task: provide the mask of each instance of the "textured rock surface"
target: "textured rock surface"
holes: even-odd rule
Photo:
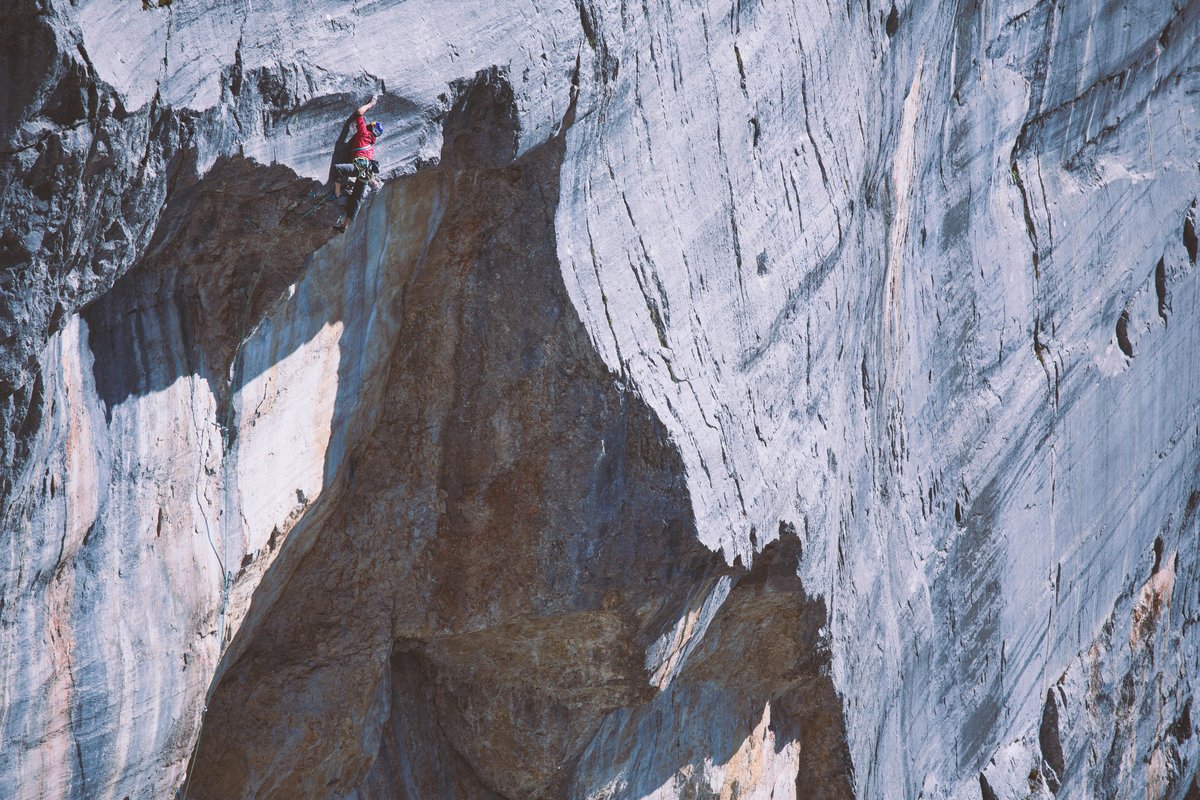
[[[0,796],[21,798],[326,798],[861,798],[1196,797],[1199,755],[1192,708],[1200,666],[1200,450],[1196,220],[1200,183],[1200,6],[1180,0],[1131,2],[651,2],[185,2],[143,13],[135,2],[12,0],[0,14],[6,44],[0,93],[0,171]],[[340,238],[318,190],[346,112],[376,91],[388,135],[379,150],[389,181]]]

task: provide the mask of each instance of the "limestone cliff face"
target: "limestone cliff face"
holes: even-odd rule
[[[1200,5],[1184,0],[839,3],[544,0],[326,2],[187,0],[145,11],[133,0],[12,0],[0,14],[4,43],[0,102],[0,798],[442,798],[1196,798],[1200,748],[1192,707],[1200,674],[1200,331],[1196,221],[1200,184]],[[341,236],[320,188],[346,115],[375,92],[387,134],[378,151],[388,179]]]

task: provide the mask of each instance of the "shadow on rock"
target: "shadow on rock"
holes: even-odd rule
[[[736,699],[751,721],[771,702],[779,745],[803,740],[809,752],[796,763],[802,778],[825,777],[822,766],[802,760],[830,757],[836,787],[849,786],[840,713],[819,639],[825,607],[805,596],[795,576],[796,550],[763,558],[753,572],[730,567],[698,542],[681,457],[652,409],[604,365],[566,293],[557,258],[555,222],[565,141],[562,134],[518,158],[513,92],[503,74],[492,69],[461,85],[446,124],[442,167],[398,181],[397,194],[444,210],[417,266],[404,271],[399,330],[375,429],[349,457],[351,478],[323,517],[310,550],[288,576],[276,575],[273,598],[212,694],[189,797],[497,798],[563,797],[598,742],[645,722],[658,709],[693,727],[694,749],[664,748],[641,774],[668,779],[717,735],[729,740],[708,757],[730,759],[751,729],[718,706]],[[656,690],[645,654],[696,597],[722,582],[737,586],[667,692]],[[389,241],[408,235],[392,226]]]
[[[242,342],[287,286],[300,275],[309,256],[334,235],[331,225],[337,211],[315,196],[317,183],[299,178],[289,169],[279,165],[264,167],[242,158],[220,159],[199,182],[174,192],[145,257],[105,295],[85,309],[96,384],[110,421],[113,409],[132,396],[140,396],[166,388],[182,376],[196,374],[205,378],[223,406],[222,424],[228,426],[231,395],[254,375],[238,373],[230,386],[230,367]]]
[[[781,531],[781,538],[767,545],[750,571],[737,571],[732,590],[675,679],[647,705],[630,707],[610,715],[573,768],[572,784],[554,797],[591,797],[599,787],[614,787],[613,797],[736,797],[743,793],[770,791],[771,795],[837,800],[853,797],[853,777],[840,698],[830,676],[830,652],[825,636],[828,614],[823,600],[808,596],[795,572],[800,554],[799,540]]]

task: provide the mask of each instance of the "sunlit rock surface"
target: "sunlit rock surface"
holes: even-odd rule
[[[1196,216],[1200,185],[1200,5],[1183,0],[852,3],[380,0],[374,3],[183,1],[145,11],[131,0],[12,0],[0,14],[0,223],[0,798],[288,798],[492,800],[528,798],[1197,798],[1200,743],[1192,712],[1200,661],[1200,391]],[[376,93],[387,134],[377,150],[388,179],[341,236],[321,186],[347,113]]]

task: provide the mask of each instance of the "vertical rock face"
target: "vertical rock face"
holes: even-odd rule
[[[1195,797],[1200,754],[1192,710],[1200,664],[1200,397],[1196,211],[1200,188],[1200,6],[1180,0],[1086,4],[1050,0],[865,2],[577,2],[177,3],[146,11],[134,2],[14,0],[0,15],[6,43],[0,92],[0,797],[35,798],[864,798]],[[378,149],[388,180],[340,237],[320,186],[345,115],[375,92],[387,134]]]

